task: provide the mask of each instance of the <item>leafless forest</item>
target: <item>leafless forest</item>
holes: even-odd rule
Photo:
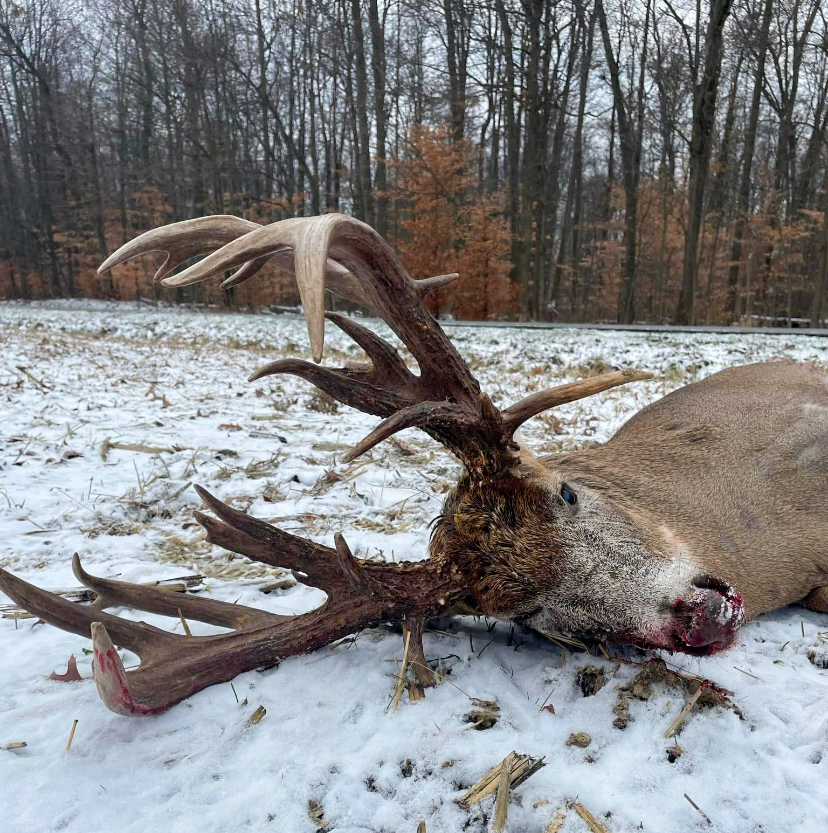
[[[817,0],[326,0],[0,0],[0,297],[93,296],[239,305],[295,303],[292,282],[277,273],[227,293],[201,285],[174,293],[153,286],[151,264],[132,263],[103,278],[94,269],[107,253],[149,227],[208,213],[233,213],[260,222],[329,211],[349,212],[374,226],[397,246],[413,276],[461,271],[459,290],[435,300],[435,311],[468,318],[523,317],[567,321],[817,324],[828,310],[828,11]]]

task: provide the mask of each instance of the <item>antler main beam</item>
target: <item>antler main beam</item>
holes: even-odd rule
[[[101,697],[111,710],[122,715],[137,716],[157,714],[207,686],[227,681],[245,671],[272,667],[291,655],[312,651],[359,630],[385,622],[420,620],[445,613],[467,593],[460,575],[445,562],[437,560],[393,564],[355,559],[341,534],[336,536],[336,550],[292,535],[236,510],[197,486],[199,495],[219,519],[196,513],[210,541],[254,560],[295,571],[302,582],[323,589],[329,597],[320,608],[298,616],[282,616],[235,604],[189,596],[173,599],[167,591],[93,576],[85,571],[75,554],[72,568],[78,580],[98,594],[94,604],[86,606],[73,603],[0,570],[0,589],[20,605],[48,623],[93,640],[94,655],[93,674]],[[112,607],[127,607],[151,613],[179,616],[232,629],[230,633],[208,636],[187,636],[170,633],[145,623],[128,621],[104,611]],[[141,657],[141,667],[126,671],[113,645],[126,648]]]

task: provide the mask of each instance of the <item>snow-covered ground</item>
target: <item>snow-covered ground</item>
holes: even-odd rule
[[[464,811],[454,800],[511,750],[545,758],[546,766],[512,793],[510,831],[543,832],[565,800],[577,800],[611,831],[817,832],[828,829],[828,675],[808,659],[826,657],[828,618],[793,606],[746,625],[739,646],[711,660],[664,655],[670,667],[710,679],[731,691],[743,717],[728,709],[694,710],[678,737],[679,757],[663,735],[686,701],[687,692],[657,684],[649,701],[631,699],[628,728],[614,728],[617,689],[640,672],[639,666],[561,650],[551,643],[472,620],[425,636],[426,654],[452,673],[422,701],[389,708],[402,640],[382,630],[234,681],[205,690],[157,718],[127,719],[105,710],[90,680],[89,641],[28,620],[0,619],[0,830],[19,831],[280,831],[300,833],[319,829],[309,807],[336,833],[413,833],[423,820],[429,833],[488,830],[492,798]],[[457,462],[425,436],[411,430],[399,436],[413,455],[385,443],[357,463],[341,465],[342,452],[377,421],[342,407],[336,410],[292,376],[246,383],[248,372],[276,356],[307,354],[307,336],[301,319],[125,307],[0,304],[0,566],[48,589],[74,588],[69,558],[77,550],[90,572],[137,582],[200,573],[212,597],[281,612],[300,612],[319,602],[318,592],[300,586],[263,595],[275,573],[208,545],[191,515],[200,502],[189,484],[199,483],[239,509],[327,543],[341,529],[355,551],[399,558],[423,557],[431,519],[458,471]],[[611,364],[651,369],[656,380],[611,391],[530,422],[523,436],[537,452],[549,452],[607,439],[634,411],[676,387],[733,364],[782,356],[826,362],[828,341],[793,335],[744,336],[644,334],[450,327],[449,333],[498,405]],[[472,697],[499,703],[499,721],[486,731],[471,728]],[[610,681],[593,696],[585,697],[575,678],[586,664],[603,668]],[[359,353],[331,327],[325,352],[336,364]],[[74,653],[85,681],[69,684],[47,679]],[[568,809],[563,833],[589,829],[573,809]],[[592,736],[586,749],[564,743],[577,731]],[[145,620],[180,629],[174,620],[140,614]],[[247,724],[259,704],[268,710],[260,724]],[[74,718],[79,722],[70,752],[64,750]],[[28,744],[17,752],[1,748],[18,740]],[[710,819],[710,825],[685,798],[686,793]],[[640,664],[643,654],[615,652]]]

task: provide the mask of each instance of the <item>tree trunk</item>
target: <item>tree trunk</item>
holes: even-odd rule
[[[375,210],[375,227],[381,236],[387,236],[388,226],[388,206],[386,165],[387,117],[385,97],[386,67],[384,22],[380,20],[377,0],[369,0],[369,15],[372,43],[372,68],[374,81],[376,132],[377,142],[375,184],[376,191]]]
[[[449,84],[449,100],[451,135],[453,141],[464,138],[465,128],[468,48],[468,28],[470,12],[465,6],[464,0],[443,0],[443,8],[446,32],[446,53]]]
[[[824,315],[825,298],[828,293],[828,166],[826,170],[823,183],[824,202],[823,209],[823,219],[821,239],[819,249],[819,264],[813,282],[813,294],[810,315],[810,321],[811,327],[819,327]]]
[[[595,13],[587,21],[581,20],[581,28],[586,27],[586,32],[582,34],[584,41],[582,47],[579,80],[579,101],[572,150],[572,160],[558,253],[551,296],[552,302],[557,302],[560,295],[564,266],[567,259],[567,244],[569,247],[570,317],[575,308],[577,267],[579,259],[579,239],[582,204],[583,152],[583,128],[586,106],[590,66],[592,57]],[[583,12],[579,7],[580,17]]]
[[[507,212],[510,224],[512,279],[521,285],[526,280],[520,269],[522,259],[522,244],[519,225],[520,219],[520,121],[516,111],[515,88],[515,67],[513,53],[513,32],[504,0],[494,0],[503,32],[501,39],[504,56],[503,107],[506,125],[507,182],[508,190]]]
[[[374,222],[373,200],[371,187],[370,136],[368,121],[368,84],[364,45],[364,39],[360,4],[360,0],[352,0],[351,6],[354,48],[354,64],[356,79],[356,118],[359,135],[358,160],[357,164],[362,200],[362,219],[371,226]]]
[[[647,1],[644,49],[641,58],[641,73],[639,82],[638,131],[627,109],[626,97],[621,85],[619,66],[613,52],[603,0],[596,0],[596,10],[610,76],[620,141],[623,177],[626,200],[625,211],[625,252],[623,274],[618,303],[618,322],[624,324],[634,323],[635,317],[635,294],[637,271],[637,216],[642,132],[641,128],[643,116],[643,68],[646,63],[646,46],[649,27],[650,3]]]
[[[676,316],[676,324],[692,324],[694,320],[694,300],[698,269],[698,245],[702,222],[705,191],[712,145],[712,136],[721,64],[724,26],[732,5],[732,0],[711,0],[710,16],[705,39],[705,60],[702,75],[694,90],[692,134],[690,143],[689,213],[685,238],[684,259],[681,290]]]
[[[265,45],[265,33],[262,16],[260,0],[255,0],[258,77],[258,90],[261,132],[261,140],[263,148],[263,167],[264,189],[262,193],[262,198],[268,201],[271,197],[273,186],[273,164],[269,122],[268,67]]]
[[[579,49],[578,38],[574,37],[570,39],[562,91],[554,102],[557,110],[553,135],[549,171],[545,178],[548,189],[545,205],[539,205],[539,212],[547,222],[541,238],[545,249],[547,240],[551,251],[554,242],[559,201],[561,192],[561,168],[567,122],[568,107],[572,78]],[[541,319],[547,318],[547,305],[554,291],[554,282],[551,291],[546,280],[547,268],[546,257],[539,257],[537,282],[538,286],[538,312]],[[564,211],[564,225],[570,210],[570,200],[567,194],[567,206]],[[562,226],[560,244],[563,245],[564,230]],[[549,260],[551,265],[552,255],[550,250]]]
[[[537,318],[539,310],[537,305],[539,272],[537,262],[543,258],[542,240],[532,233],[536,218],[536,210],[543,189],[546,136],[541,127],[541,106],[539,90],[540,56],[541,58],[540,29],[544,0],[524,0],[523,6],[526,19],[528,45],[525,70],[525,86],[526,120],[521,177],[522,195],[519,230],[521,244],[518,271],[523,283],[524,305],[529,318]],[[541,229],[534,229],[539,234]]]
[[[739,275],[742,256],[742,243],[746,229],[752,182],[751,178],[764,76],[769,32],[774,0],[765,0],[761,29],[759,33],[757,63],[756,71],[743,152],[742,170],[736,208],[736,219],[730,259],[731,263],[728,278],[728,290],[726,306],[726,319],[729,324],[735,323],[737,315],[737,304]]]

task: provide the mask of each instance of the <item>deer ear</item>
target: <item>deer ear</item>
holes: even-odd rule
[[[454,514],[452,519],[459,536],[476,540],[488,538],[496,524],[494,515],[490,509],[477,506],[462,508]]]

